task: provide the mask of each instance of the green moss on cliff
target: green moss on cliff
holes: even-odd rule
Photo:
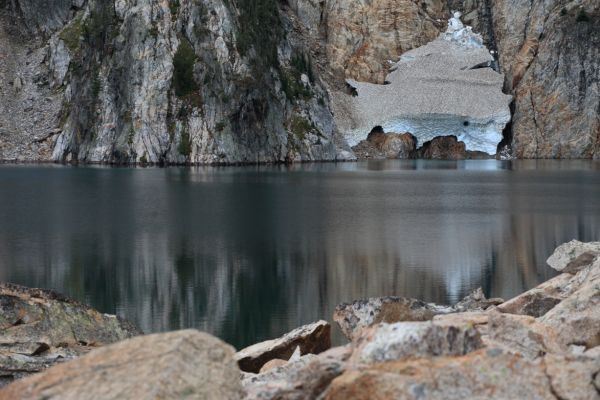
[[[256,57],[255,62],[258,67],[268,67],[278,65],[277,54],[277,46],[282,36],[283,30],[279,12],[278,0],[235,0],[240,13],[239,22],[239,29],[237,35],[237,46],[242,55],[246,55],[253,48],[256,53]]]
[[[314,127],[314,125],[304,117],[298,115],[294,115],[290,121],[290,130],[293,135],[297,139],[301,141],[305,140],[306,136]]]
[[[178,147],[178,152],[182,155],[189,157],[191,153],[192,148],[190,147],[192,146],[191,139],[189,132],[186,126],[185,125],[182,129],[181,136],[181,140]]]
[[[198,85],[194,77],[194,68],[196,57],[194,50],[188,40],[184,38],[182,38],[173,60],[174,69],[173,76],[173,86],[175,90],[175,94],[179,97],[184,97],[189,95],[198,89]]]
[[[82,16],[78,15],[60,32],[59,37],[65,44],[69,50],[73,53],[77,52],[80,48],[80,44],[83,34],[83,25]]]

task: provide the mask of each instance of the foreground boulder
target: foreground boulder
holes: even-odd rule
[[[354,350],[351,359],[355,363],[369,363],[396,360],[411,357],[426,357],[430,356],[463,355],[483,347],[479,332],[472,326],[466,325],[458,326],[438,324],[429,321],[427,322],[401,322],[393,324],[382,323],[362,331],[360,335],[353,343]]]
[[[482,350],[459,357],[435,357],[374,364],[355,369],[350,369],[332,382],[324,397],[329,400],[364,399],[374,400],[393,399],[428,399],[432,400],[495,399],[598,399],[598,394],[594,385],[594,378],[600,369],[600,359],[581,357],[554,357],[543,360],[531,361],[518,355],[505,353],[496,349]]]
[[[351,340],[364,328],[383,322],[392,323],[406,321],[425,321],[432,320],[435,315],[478,310],[484,310],[503,301],[499,299],[487,299],[480,288],[474,291],[454,306],[447,306],[428,303],[415,299],[392,296],[359,300],[349,303],[343,303],[337,306],[333,315],[333,319],[340,327],[344,335]]]
[[[140,334],[139,330],[129,322],[112,315],[103,314],[87,306],[48,290],[32,289],[13,284],[1,283],[0,288],[0,385],[4,385],[14,380],[42,370],[58,362],[73,358],[86,353],[96,347],[116,342]]]
[[[279,338],[255,344],[239,351],[235,356],[241,370],[247,372],[258,373],[265,364],[270,361],[275,359],[284,360],[289,360],[295,350],[299,347],[301,355],[310,354],[318,354],[331,348],[331,325],[325,321],[319,321],[317,322],[303,326],[292,331]]]
[[[275,399],[298,400],[317,398],[328,386],[332,380],[343,373],[346,367],[347,361],[351,353],[351,346],[333,348],[318,355],[309,354],[259,375],[251,374],[245,374],[242,381],[247,399]]]
[[[541,317],[539,321],[560,331],[564,344],[569,345],[580,345],[589,348],[600,345],[600,259],[597,259],[594,264],[578,272],[569,283],[577,288],[567,297]]]
[[[38,400],[45,399],[64,399],[83,400],[196,398],[209,399],[240,399],[243,395],[239,377],[240,372],[233,357],[234,348],[205,333],[194,330],[185,330],[171,333],[141,336],[95,350],[75,360],[55,366],[40,374],[15,382],[0,390],[0,399],[11,399]]]

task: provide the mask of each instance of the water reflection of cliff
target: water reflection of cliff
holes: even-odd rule
[[[0,169],[0,182],[5,190],[0,202],[0,279],[60,290],[108,312],[116,312],[135,320],[147,331],[194,327],[207,330],[239,345],[274,336],[303,323],[330,316],[336,303],[362,297],[394,294],[441,302],[454,302],[478,285],[492,295],[509,297],[551,276],[544,260],[558,244],[571,239],[600,240],[600,175],[595,164],[552,163],[539,166],[523,163],[498,169],[495,164],[484,164],[492,170],[468,170],[478,164],[443,163],[444,169],[428,170],[432,163],[384,164],[365,166],[353,164],[294,167],[290,172],[282,169],[175,169],[153,170],[24,168]],[[399,165],[416,169],[398,170]]]

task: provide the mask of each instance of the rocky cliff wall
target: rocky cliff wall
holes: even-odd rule
[[[258,3],[246,0],[165,1],[153,0],[107,2],[92,0],[85,2],[56,1],[52,4],[21,0],[16,13],[10,3],[5,4],[4,13],[20,14],[21,29],[27,28],[31,37],[27,43],[44,57],[31,63],[39,75],[47,75],[47,82],[39,84],[60,99],[59,106],[55,102],[46,132],[39,132],[38,126],[23,126],[22,119],[15,121],[11,112],[2,113],[3,123],[19,136],[2,154],[3,158],[96,162],[216,163],[333,160],[350,157],[341,140],[337,142],[336,129],[329,106],[329,96],[318,74],[314,73],[311,57],[289,8],[273,0],[262,0]],[[30,147],[35,142],[48,141],[53,153],[44,152],[9,152],[14,147]],[[3,42],[13,46],[20,36],[6,31]],[[21,62],[9,71],[7,75],[17,75],[23,67]],[[49,19],[43,18],[45,8],[56,10]],[[41,97],[34,93],[31,101],[39,103]]]
[[[389,69],[402,53],[429,42],[445,29],[450,10],[457,9],[465,13],[464,20],[482,34],[489,49],[497,49],[500,66],[506,77],[505,92],[514,96],[512,127],[505,132],[505,143],[512,143],[513,154],[520,158],[600,158],[600,96],[599,92],[600,6],[596,0],[421,0],[417,1],[277,0],[118,0],[111,2],[95,0],[2,0],[0,10],[0,159],[100,162],[217,163],[352,159],[338,126],[339,118],[345,119],[342,95],[347,94],[345,79],[383,84]]]

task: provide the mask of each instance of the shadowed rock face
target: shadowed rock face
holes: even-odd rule
[[[241,370],[247,372],[257,373],[268,362],[274,359],[279,359],[288,360],[297,348],[301,355],[310,354],[318,354],[331,348],[331,326],[325,321],[319,321],[312,324],[306,325],[296,329],[286,334],[279,338],[255,344],[239,351],[235,354],[235,358],[238,363]]]
[[[150,399],[189,398],[237,400],[243,396],[240,379],[240,372],[233,358],[234,348],[205,333],[193,330],[186,330],[170,333],[141,336],[93,351],[79,359],[59,365],[45,372],[14,383],[0,391],[0,399],[71,399],[75,400],[96,399]]]
[[[116,342],[140,334],[139,330],[130,323],[115,316],[100,313],[89,307],[50,291],[39,289],[32,289],[10,284],[0,284],[0,366],[0,385],[42,370],[52,365],[86,353],[96,347]]]

